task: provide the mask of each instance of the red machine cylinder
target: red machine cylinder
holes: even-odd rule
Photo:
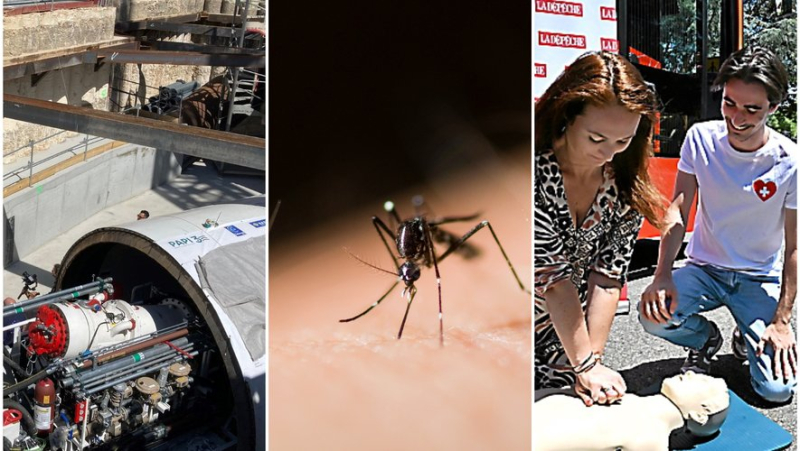
[[[45,378],[36,383],[34,394],[34,415],[35,425],[38,431],[38,435],[43,436],[52,432],[53,426],[53,421],[55,414],[55,402],[56,394],[54,384],[50,378]]]

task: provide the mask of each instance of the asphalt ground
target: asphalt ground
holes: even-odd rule
[[[606,348],[605,363],[620,372],[626,381],[629,392],[638,392],[657,383],[663,379],[678,373],[687,353],[682,347],[674,345],[660,338],[646,334],[639,322],[636,307],[644,290],[653,280],[652,271],[640,270],[628,282],[628,296],[631,303],[631,312],[626,315],[619,315],[615,318]],[[731,346],[731,338],[735,325],[732,317],[726,309],[722,308],[705,314],[707,318],[718,324],[725,341],[722,348],[713,360],[710,375],[724,379],[730,389],[745,402],[796,436],[797,432],[797,415],[796,396],[787,403],[777,405],[760,400],[750,386],[747,364],[743,364],[733,357]],[[655,249],[637,249],[638,257],[655,263]],[[797,450],[797,442],[796,438],[788,449]]]

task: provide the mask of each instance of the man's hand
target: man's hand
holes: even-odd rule
[[[661,276],[656,276],[653,281],[643,292],[639,306],[640,312],[646,320],[659,324],[666,324],[669,320],[677,307],[678,299],[677,289],[674,283],[671,273]],[[667,300],[671,301],[668,308],[667,305]]]
[[[778,322],[771,324],[767,327],[756,348],[756,356],[761,357],[767,344],[771,345],[774,351],[774,357],[772,360],[772,367],[774,378],[777,380],[780,376],[786,384],[790,375],[797,376],[797,353],[795,337],[790,325]]]

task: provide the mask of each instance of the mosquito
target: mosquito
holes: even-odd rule
[[[476,248],[465,242],[482,228],[487,227],[491,233],[520,288],[530,295],[530,292],[521,281],[490,223],[486,220],[482,221],[460,237],[444,230],[440,226],[444,224],[475,220],[479,214],[459,217],[445,217],[428,220],[422,212],[423,201],[421,196],[415,196],[412,201],[416,211],[416,217],[402,221],[393,202],[387,201],[384,205],[384,210],[389,214],[389,222],[395,226],[395,232],[377,216],[371,217],[374,227],[392,258],[396,271],[389,271],[366,262],[351,253],[354,258],[370,267],[397,277],[395,283],[375,302],[360,314],[350,318],[339,320],[339,322],[350,322],[362,317],[382,302],[402,280],[404,286],[401,296],[408,299],[404,316],[397,337],[401,338],[406,320],[417,289],[414,284],[420,278],[421,266],[434,268],[438,291],[440,334],[440,344],[443,345],[443,326],[441,280],[438,264],[453,253],[458,251],[468,257],[477,254]],[[447,249],[437,257],[433,242],[447,245]],[[397,255],[393,251],[387,238],[395,243]],[[402,264],[398,260],[404,260]]]

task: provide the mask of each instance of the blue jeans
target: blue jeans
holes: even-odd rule
[[[780,293],[780,281],[778,277],[754,276],[713,267],[688,264],[672,273],[678,293],[678,305],[668,324],[656,324],[640,316],[640,322],[648,333],[665,339],[675,344],[694,349],[700,349],[709,337],[711,330],[708,320],[697,313],[713,310],[722,306],[727,307],[745,337],[753,390],[765,400],[773,402],[784,402],[791,398],[797,386],[796,378],[790,375],[788,383],[784,383],[782,378],[774,379],[772,369],[773,349],[768,345],[760,357],[755,356],[755,347],[774,317]]]

